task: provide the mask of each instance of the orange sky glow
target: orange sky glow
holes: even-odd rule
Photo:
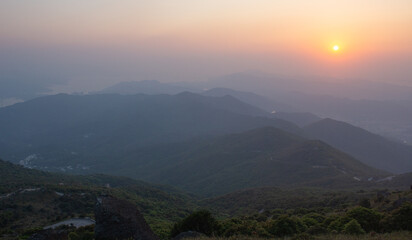
[[[49,0],[27,1],[4,0],[0,4],[0,46],[17,45],[33,47],[42,46],[92,48],[98,48],[113,51],[121,50],[126,52],[160,57],[165,56],[185,61],[191,58],[202,58],[198,62],[205,64],[203,72],[216,70],[216,74],[249,68],[259,68],[259,63],[263,70],[292,75],[312,74],[346,78],[375,78],[396,73],[400,76],[398,81],[408,81],[411,72],[406,66],[412,62],[412,2],[408,0],[352,0],[340,1],[318,0],[309,1],[297,0],[282,1],[270,0],[211,0],[207,1],[177,0],[163,1],[159,0],[147,1],[120,0],[116,1],[103,0],[73,1],[66,0],[56,1]],[[227,57],[224,61],[229,62],[226,69],[219,69],[211,63],[207,63],[207,59],[216,59],[222,56]],[[382,65],[386,58],[399,63],[392,63],[378,73],[373,73],[373,68]],[[255,56],[255,60],[238,62],[238,57]],[[283,59],[287,59],[291,67],[276,65]],[[339,51],[332,51],[335,45],[339,45]]]

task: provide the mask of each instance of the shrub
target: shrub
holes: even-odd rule
[[[292,240],[314,240],[315,238],[315,237],[307,233],[301,233],[297,235],[292,238]]]
[[[365,234],[365,232],[362,228],[360,224],[354,219],[352,220],[346,224],[345,224],[343,232],[346,234],[357,235],[361,234]]]
[[[297,233],[299,233],[306,230],[304,224],[299,220],[295,218],[291,218],[285,215],[282,215],[271,224],[270,225],[268,229],[268,232],[274,235],[274,236],[281,237],[293,235]]]
[[[353,219],[347,216],[341,216],[339,217],[338,217],[329,224],[328,229],[330,231],[336,231],[338,233],[342,232],[344,230],[344,226],[352,220]]]
[[[379,231],[379,224],[383,216],[383,215],[375,210],[366,208],[364,207],[357,207],[352,209],[346,214],[351,218],[352,218],[356,220],[366,232],[375,231]]]
[[[412,204],[410,203],[404,203],[399,209],[395,210],[392,214],[391,221],[393,230],[403,230],[412,231]]]
[[[255,220],[237,219],[229,219],[231,220],[224,221],[222,224],[222,232],[224,237],[229,237],[239,235],[252,236],[265,237],[265,238],[274,236],[270,235],[264,227],[265,223],[259,222]]]
[[[308,214],[307,214],[303,217],[306,218],[310,218],[315,219],[318,223],[322,223],[325,219],[325,216],[318,213],[310,213]]]
[[[359,202],[359,206],[367,208],[371,208],[371,204],[369,199],[365,198],[363,199]]]
[[[203,233],[209,236],[219,234],[221,229],[220,225],[210,212],[206,210],[201,210],[191,214],[185,218],[174,225],[171,231],[171,236],[173,237],[177,235],[182,232],[190,231],[194,231],[198,232]]]

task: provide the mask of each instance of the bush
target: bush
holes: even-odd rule
[[[292,238],[292,240],[314,240],[315,238],[315,237],[307,233],[301,233],[297,235]]]
[[[392,214],[391,221],[391,223],[393,230],[403,230],[412,231],[412,205],[411,203],[407,203],[402,205],[399,209],[395,210]]]
[[[361,226],[366,232],[375,231],[379,231],[379,224],[383,216],[383,215],[375,210],[366,208],[364,207],[358,207],[351,209],[347,214],[349,217],[355,219]]]
[[[354,219],[352,220],[346,224],[345,224],[343,232],[346,234],[356,235],[365,234],[365,232],[362,228],[360,224]]]
[[[274,235],[274,236],[281,237],[293,235],[301,232],[305,231],[306,226],[303,223],[303,222],[296,218],[291,218],[285,215],[282,215],[271,224],[270,225],[268,229],[268,232]]]
[[[179,233],[189,231],[194,231],[206,234],[206,235],[210,236],[219,234],[221,229],[220,225],[210,212],[206,210],[201,210],[191,214],[185,218],[174,225],[171,231],[171,236],[173,237],[178,235]]]
[[[371,204],[369,199],[365,198],[363,199],[359,202],[359,205],[362,207],[368,208],[371,208]]]
[[[274,237],[268,233],[264,226],[265,223],[259,222],[255,220],[237,219],[229,219],[231,220],[224,221],[222,224],[222,235],[225,237],[229,237],[239,235],[265,237],[263,238]]]
[[[306,218],[311,218],[315,220],[319,223],[320,223],[324,222],[325,218],[325,216],[318,213],[311,213],[307,214],[303,217]]]
[[[352,220],[354,220],[353,219],[347,216],[339,216],[328,225],[328,230],[330,231],[334,231],[338,233],[342,232],[344,230],[344,226]]]

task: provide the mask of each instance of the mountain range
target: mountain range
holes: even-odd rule
[[[43,97],[0,109],[0,151],[7,159],[30,168],[77,173],[104,173],[130,177],[157,183],[173,185],[190,192],[205,196],[210,196],[247,188],[274,186],[314,186],[332,188],[364,186],[392,176],[390,172],[401,173],[412,171],[407,154],[411,147],[391,141],[356,127],[329,119],[321,120],[315,115],[308,113],[270,113],[228,95],[215,97],[185,92],[174,95],[124,95],[116,94],[70,95],[61,94]]]
[[[220,135],[248,130],[259,127],[272,126],[292,132],[302,131],[294,124],[283,120],[266,117],[268,113],[229,96],[219,98],[202,96],[186,92],[176,95],[116,95],[108,94],[79,96],[62,94],[38,98],[33,100],[0,109],[0,150],[4,157],[14,162],[22,161],[28,166],[36,166],[82,168],[104,161],[110,161],[118,155],[132,149],[157,144],[183,141],[195,137],[203,137]]]

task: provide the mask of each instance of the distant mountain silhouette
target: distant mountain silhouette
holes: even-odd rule
[[[121,82],[112,86],[106,88],[97,93],[99,93],[124,94],[122,95],[145,94],[154,95],[157,94],[177,94],[186,91],[190,91],[195,90],[192,88],[184,87],[173,84],[167,83],[163,83],[156,80],[146,80],[142,81]]]
[[[277,112],[272,115],[276,118],[285,120],[296,124],[301,127],[314,123],[323,119],[311,113],[305,112]]]
[[[222,97],[228,95],[235,97],[241,101],[260,108],[268,112],[279,111],[291,111],[293,108],[287,104],[279,101],[275,101],[260,95],[250,92],[237,91],[232,89],[226,88],[213,88],[202,92],[203,95],[217,97]]]
[[[260,108],[268,112],[272,113],[272,117],[285,120],[296,124],[301,127],[315,122],[321,120],[321,118],[311,113],[307,112],[290,112],[296,109],[296,108],[282,102],[273,100],[270,99],[251,92],[247,92],[237,91],[232,89],[226,88],[215,88],[202,92],[202,95],[218,97],[229,96],[235,97],[241,101]]]
[[[351,125],[347,123],[330,119],[325,119],[304,127],[304,130],[310,137],[322,140],[338,149],[347,153],[353,156],[366,164],[377,168],[396,173],[403,173],[412,171],[412,146],[405,145],[401,143],[391,141],[381,136],[369,132],[365,130]]]

